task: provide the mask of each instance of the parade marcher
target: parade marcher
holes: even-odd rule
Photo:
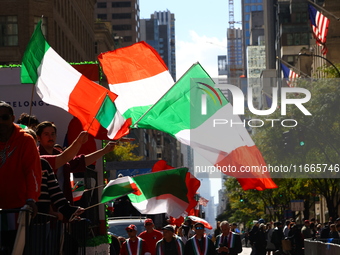
[[[275,250],[275,246],[271,241],[272,234],[274,229],[273,230],[272,223],[268,222],[266,226],[267,226],[266,233],[266,247],[267,255],[271,255],[276,249]]]
[[[225,255],[227,254],[232,255],[236,255],[242,252],[242,245],[240,235],[232,232],[230,230],[230,226],[228,222],[229,221],[224,221],[220,222],[221,234],[217,236],[215,244],[215,248],[217,252],[217,254]]]
[[[203,224],[201,223],[195,223],[194,227],[195,235],[186,242],[184,250],[184,255],[213,255],[216,253],[215,249],[214,244],[205,234],[205,229]]]
[[[310,224],[309,220],[305,220],[304,222],[304,226],[302,227],[301,231],[303,238],[304,239],[313,237],[312,236],[312,232],[310,228]]]
[[[282,222],[278,221],[275,223],[275,227],[271,238],[271,242],[275,245],[275,249],[281,252],[283,252],[282,247],[282,240],[284,240],[284,238]]]
[[[120,252],[120,255],[145,255],[146,251],[146,246],[145,241],[141,238],[137,236],[137,227],[132,224],[125,228],[129,237],[126,240],[122,245]]]
[[[214,230],[214,234],[212,240],[214,243],[216,241],[216,237],[221,233],[220,226],[220,221],[217,221],[216,228]]]
[[[177,236],[174,234],[175,230],[173,226],[171,225],[166,225],[163,229],[163,238],[159,240],[156,244],[156,255],[183,255],[184,253],[184,244],[181,239]]]
[[[256,255],[256,242],[258,242],[258,237],[259,225],[262,223],[264,223],[264,219],[259,219],[259,220],[255,222],[254,226],[252,228],[249,232],[249,239],[252,249],[251,255]]]
[[[36,202],[40,195],[40,190],[42,174],[40,158],[33,138],[14,123],[15,118],[13,108],[5,102],[0,101],[0,195],[0,209],[20,209],[26,204],[32,208],[33,212],[33,218],[37,212]],[[16,234],[16,226],[15,215],[10,213],[5,215],[3,212],[2,220],[7,217],[8,228],[6,230],[2,224],[1,229],[1,244],[5,245],[8,252],[10,253],[13,247]]]
[[[259,229],[257,233],[257,237],[256,240],[257,240],[254,245],[255,245],[256,249],[256,255],[265,255],[266,253],[266,234],[265,230],[266,226],[264,223],[262,223],[259,225]]]
[[[291,251],[287,251],[295,255],[302,255],[304,254],[303,249],[304,243],[301,232],[295,223],[290,226],[290,230],[288,234],[288,240],[290,240],[291,244]]]
[[[154,224],[152,219],[148,218],[144,221],[144,226],[146,230],[139,234],[139,237],[143,239],[145,241],[146,245],[146,251],[150,252],[152,254],[150,255],[155,255],[156,250],[155,248],[158,241],[163,238],[163,234],[159,231],[154,229]]]
[[[178,234],[181,238],[184,244],[186,243],[188,239],[189,239],[195,235],[195,233],[192,228],[193,228],[192,222],[190,218],[186,217],[184,221],[184,224],[181,225],[178,230]]]

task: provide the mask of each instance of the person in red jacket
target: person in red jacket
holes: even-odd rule
[[[159,231],[154,229],[154,224],[152,219],[148,218],[144,221],[144,225],[146,230],[139,234],[139,237],[146,241],[146,250],[152,254],[150,255],[155,255],[156,253],[156,244],[159,240],[163,238],[163,234]]]
[[[27,134],[18,126],[14,122],[15,118],[13,108],[5,102],[0,101],[0,209],[18,209],[27,204],[33,209],[33,217],[37,212],[37,207],[35,203],[38,199],[40,195],[40,190],[42,178],[42,173],[40,159],[35,142],[31,135]],[[12,217],[13,221],[8,218],[7,224],[9,228],[5,230],[2,224],[0,235],[1,237],[1,243],[7,245],[11,251],[13,246],[16,232],[15,225],[15,217]],[[13,228],[10,227],[13,222]],[[4,214],[1,215],[3,220]]]
[[[146,245],[145,241],[141,238],[137,236],[137,228],[135,225],[131,224],[126,228],[127,233],[129,237],[122,245],[120,252],[120,255],[145,255],[146,251]]]

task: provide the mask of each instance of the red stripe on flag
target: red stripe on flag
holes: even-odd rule
[[[167,66],[154,48],[144,42],[140,42],[127,47],[126,47],[100,54],[98,58],[100,61],[101,66],[105,66],[105,74],[107,77],[109,84],[116,84],[136,81],[154,76],[158,74],[168,70]]]
[[[227,156],[221,153],[220,156],[221,158],[218,160],[216,165],[220,166],[220,167],[229,165],[234,166],[239,170],[240,170],[242,166],[255,166],[262,167],[267,166],[260,152],[256,146],[250,146],[252,147],[245,146],[241,146],[234,150]],[[261,190],[277,188],[277,186],[270,177],[270,175],[268,172],[264,173],[260,172],[260,173],[255,172],[253,173],[242,173],[239,171],[234,172],[236,173],[228,172],[226,174],[231,176],[236,177],[241,186],[244,190],[253,189]],[[242,165],[239,163],[242,162]]]

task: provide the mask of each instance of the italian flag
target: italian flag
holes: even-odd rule
[[[85,191],[85,186],[83,182],[81,181],[80,181],[75,184],[75,185],[72,189],[73,201],[76,202],[74,201],[78,201],[80,200],[82,196]]]
[[[101,199],[101,203],[105,203],[115,199],[133,192],[138,192],[138,190],[136,186],[131,177],[127,176],[123,177],[121,177],[114,180],[112,180],[107,184],[103,190]]]
[[[186,210],[189,204],[187,196],[188,190],[186,184],[186,175],[189,169],[185,168],[179,168],[175,169],[167,170],[131,177],[121,177],[109,182],[109,183],[104,189],[101,201],[103,203],[127,194],[133,206],[142,214],[153,214],[166,213],[170,216],[178,218]]]
[[[121,48],[101,54],[98,57],[100,63],[109,83],[110,90],[119,96],[115,102],[117,108],[125,118],[132,118],[132,123],[134,123],[173,86],[174,81],[170,74],[166,65],[154,48],[144,42],[140,42],[127,47]]]
[[[37,25],[28,45],[23,57],[21,71],[21,83],[31,83],[36,84],[37,93],[45,103],[53,105],[61,108],[75,116],[82,122],[84,129],[92,135],[96,137],[103,126],[107,131],[107,136],[111,139],[118,139],[128,133],[131,121],[123,118],[113,102],[117,99],[117,95],[85,77],[71,66],[54,51],[46,41],[41,29],[41,20]]]
[[[244,190],[251,189],[263,190],[277,187],[270,177],[268,173],[256,172],[241,172],[244,167],[257,167],[266,166],[264,159],[248,133],[241,120],[237,115],[233,115],[232,106],[223,95],[219,89],[214,88],[214,82],[204,70],[198,62],[192,66],[180,79],[141,119],[137,124],[139,128],[156,129],[167,133],[175,137],[182,143],[190,146],[206,159],[214,166],[222,170],[225,174],[236,177]],[[197,169],[204,171],[205,169]]]

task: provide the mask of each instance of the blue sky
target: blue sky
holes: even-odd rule
[[[150,15],[156,11],[164,11],[168,10],[175,15],[176,51],[177,79],[194,63],[198,61],[213,78],[217,76],[217,55],[226,55],[226,48],[227,44],[226,35],[226,30],[229,26],[228,21],[228,17],[229,13],[227,0],[214,0],[210,1],[196,0],[197,1],[189,0],[140,0],[140,18],[150,18]],[[240,0],[234,0],[234,21],[241,21]]]

